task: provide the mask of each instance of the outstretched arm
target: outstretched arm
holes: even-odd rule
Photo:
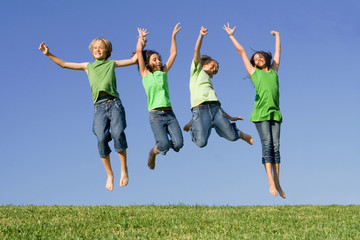
[[[142,77],[146,76],[148,72],[146,72],[145,62],[142,52],[146,44],[146,36],[149,34],[146,29],[144,29],[138,28],[138,31],[139,35],[137,44],[136,49],[136,53],[139,67],[139,71]]]
[[[227,32],[235,47],[238,52],[242,58],[243,61],[246,69],[248,73],[250,76],[254,73],[255,69],[255,67],[251,64],[249,59],[242,45],[238,42],[234,36],[234,34],[236,27],[235,27],[231,29],[229,23],[226,25],[228,26],[224,25],[223,29]]]
[[[239,116],[240,117],[233,117],[228,114],[224,111],[225,116],[231,121],[234,121],[243,120],[243,118]]]
[[[164,66],[164,71],[167,72],[170,70],[175,60],[177,55],[177,51],[176,36],[179,31],[180,31],[181,27],[179,27],[180,23],[177,23],[174,28],[172,35],[172,41],[170,51],[170,55],[165,65]]]
[[[44,55],[48,56],[52,61],[61,67],[75,70],[83,70],[87,72],[87,62],[83,63],[76,63],[66,62],[50,53],[48,47],[44,42],[40,44],[39,49],[40,50],[42,51]]]
[[[202,26],[195,46],[194,54],[194,58],[193,60],[196,66],[201,60],[201,56],[200,49],[201,51],[202,41],[204,36],[207,35],[208,31],[207,28],[206,28]]]
[[[120,60],[116,60],[114,61],[115,63],[115,67],[123,67],[132,65],[136,64],[137,60],[138,59],[137,54],[134,54],[131,59]]]
[[[281,49],[280,36],[279,32],[275,31],[271,31],[271,34],[275,36],[275,52],[273,62],[271,67],[273,68],[275,72],[278,72],[280,61]]]

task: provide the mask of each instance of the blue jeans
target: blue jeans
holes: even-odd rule
[[[235,123],[231,123],[229,119],[225,115],[223,110],[218,104],[214,103],[207,103],[200,106],[193,107],[191,111],[192,111],[192,125],[190,129],[192,138],[192,140],[197,146],[201,148],[206,146],[208,142],[209,137],[211,133],[211,129],[214,128],[218,135],[230,141],[235,141],[239,139],[241,134]]]
[[[116,152],[121,152],[127,148],[127,144],[126,137],[124,131],[126,127],[125,112],[124,108],[119,98],[115,98],[111,99],[102,99],[95,103],[94,119],[93,124],[93,133],[97,136],[98,142],[98,146],[99,152],[101,157],[106,157],[110,154],[111,150],[108,144],[113,138],[114,142],[114,148]]]
[[[150,123],[156,142],[157,146],[156,148],[158,153],[165,155],[167,151],[171,148],[177,153],[183,146],[183,137],[181,129],[175,115],[172,110],[156,111],[149,111],[149,117]],[[170,135],[170,139],[169,141],[168,135]]]
[[[262,146],[262,163],[280,163],[280,129],[281,123],[271,120],[267,121],[255,122],[256,127],[260,137]]]

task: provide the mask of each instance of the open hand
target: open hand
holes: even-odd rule
[[[141,28],[136,28],[138,29],[139,37],[140,38],[142,38],[146,37],[149,33],[148,34],[147,29]]]
[[[180,30],[181,28],[180,26],[179,28],[180,22],[176,24],[174,28],[172,36],[175,37]]]
[[[243,118],[241,117],[230,117],[229,119],[230,121],[234,121],[243,120]]]
[[[228,22],[226,27],[225,23],[223,29],[227,32],[229,36],[233,35],[235,31],[236,27],[235,27],[231,29],[229,24]]]

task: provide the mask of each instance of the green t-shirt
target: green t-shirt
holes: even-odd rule
[[[269,73],[256,68],[255,71],[251,77],[256,89],[256,94],[254,106],[254,109],[250,117],[250,121],[254,122],[272,120],[282,122],[282,116],[280,112],[279,101],[279,85],[278,76],[276,72],[271,68]]]
[[[91,89],[94,103],[96,102],[101,91],[108,93],[110,95],[118,98],[119,94],[116,89],[117,89],[115,71],[115,65],[114,60],[98,60],[98,59],[94,62],[88,63],[87,67],[88,71],[88,76]]]
[[[218,101],[220,105],[220,103],[215,92],[213,88],[213,85],[211,79],[208,74],[204,71],[203,71],[201,63],[198,63],[196,67],[194,61],[192,61],[191,68],[190,82],[189,87],[190,87],[191,103],[191,108],[195,107],[204,102],[209,101]]]
[[[167,73],[162,71],[155,71],[154,73],[150,73],[145,76],[142,81],[148,100],[148,109],[149,111],[153,109],[165,107],[171,107],[171,103],[169,93],[169,88],[168,84]]]

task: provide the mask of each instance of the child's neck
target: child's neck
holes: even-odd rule
[[[266,72],[270,72],[270,68],[266,67],[264,68],[257,68],[259,69]]]

